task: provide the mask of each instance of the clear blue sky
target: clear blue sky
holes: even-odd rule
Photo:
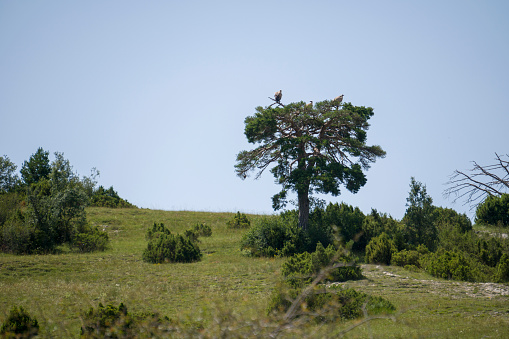
[[[80,175],[88,175],[93,166],[101,172],[99,184],[114,187],[120,195],[140,207],[173,210],[219,211],[271,213],[271,196],[280,190],[268,171],[260,180],[240,180],[233,171],[237,152],[252,148],[243,135],[245,117],[253,114],[256,106],[270,105],[269,95],[282,88],[283,103],[330,99],[344,93],[346,102],[375,108],[367,143],[381,145],[388,154],[369,169],[367,184],[355,195],[345,193],[329,201],[346,202],[369,214],[372,207],[402,219],[411,177],[425,184],[435,204],[468,213],[469,207],[442,197],[448,177],[455,169],[468,170],[473,160],[481,164],[492,164],[496,153],[508,154],[509,100],[509,1],[91,1],[0,1],[0,153],[7,156],[19,167],[40,147],[51,152],[62,152]]]

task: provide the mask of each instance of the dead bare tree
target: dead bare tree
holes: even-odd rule
[[[450,186],[444,192],[444,197],[454,196],[453,203],[461,199],[466,199],[465,204],[469,204],[474,208],[489,196],[499,196],[505,193],[509,190],[509,161],[504,159],[495,152],[497,163],[490,165],[482,166],[473,160],[474,167],[468,171],[463,171],[455,170],[446,185]]]

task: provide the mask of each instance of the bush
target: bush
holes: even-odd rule
[[[237,228],[235,229],[242,228],[249,228],[250,226],[250,222],[246,215],[242,213],[238,212],[237,213],[231,220],[227,221],[227,227],[230,228]]]
[[[22,201],[21,196],[16,193],[0,193],[0,227],[9,219],[16,213],[18,212],[21,207]]]
[[[356,241],[361,235],[363,222],[365,217],[360,209],[344,203],[338,204],[339,203],[334,204],[330,203],[326,208],[323,214],[323,221],[325,225],[332,226],[332,225],[337,226],[343,242],[346,243],[351,240]]]
[[[416,267],[420,267],[419,258],[420,257],[419,253],[415,250],[403,250],[401,251],[393,254],[391,260],[391,264],[399,266],[404,267],[408,265],[412,265]]]
[[[497,266],[496,271],[495,281],[500,283],[505,282],[509,282],[509,259],[508,254],[504,253],[501,258]]]
[[[291,219],[280,216],[269,216],[258,219],[255,225],[243,237],[241,241],[241,250],[250,255],[257,256],[267,256],[271,257],[277,255],[281,255],[286,256],[305,251],[309,249],[309,239],[306,233],[297,224],[293,223]]]
[[[383,233],[376,237],[371,240],[366,247],[366,261],[369,263],[390,264],[392,257],[393,253],[397,252],[397,248],[395,247],[394,243],[388,236],[384,231]]]
[[[97,251],[103,251],[107,249],[109,241],[109,238],[107,233],[103,231],[99,231],[97,227],[92,228],[87,232],[83,232],[76,234],[76,235],[71,243],[71,247],[77,250],[78,252],[83,253]]]
[[[121,208],[137,208],[136,206],[130,203],[126,200],[121,198],[118,194],[113,188],[113,186],[106,190],[103,186],[99,186],[97,190],[94,191],[90,200],[90,205],[96,207]]]
[[[147,234],[147,238],[149,242],[143,253],[143,260],[152,263],[177,262],[192,262],[201,260],[202,254],[195,240],[191,239],[188,237],[177,234],[172,234],[162,223],[160,224],[154,223],[153,227],[148,229]]]
[[[127,337],[128,332],[134,327],[133,325],[134,321],[127,313],[127,308],[121,303],[118,308],[110,304],[105,307],[100,302],[96,311],[92,307],[84,314],[83,321],[81,328],[81,338],[103,338],[110,337],[117,338],[122,337]]]
[[[459,232],[464,233],[472,230],[472,224],[470,220],[466,214],[461,214],[451,209],[439,207],[436,207],[437,214],[437,218],[435,222],[439,231],[445,228],[456,228]]]
[[[362,236],[359,241],[357,248],[364,251],[367,244],[374,238],[385,232],[394,242],[396,247],[399,249],[404,249],[404,238],[403,231],[404,225],[390,216],[384,213],[380,213],[376,210],[372,209],[371,213],[365,217],[362,226]]]
[[[338,312],[339,317],[345,320],[359,318],[363,316],[363,311],[362,309],[364,305],[367,312],[368,316],[378,315],[384,313],[391,313],[396,309],[394,305],[384,298],[377,296],[371,296],[365,293],[357,291],[351,288],[347,289],[343,289],[337,285],[332,288],[340,290],[334,295],[339,299],[341,306]]]
[[[31,186],[27,194],[27,208],[13,213],[1,228],[0,235],[2,242],[2,251],[18,254],[38,254],[53,253],[60,244],[71,244],[76,235],[83,232],[87,228],[85,208],[87,197],[81,189],[73,187],[68,187],[58,191],[51,189],[47,192],[42,193],[38,189],[48,183],[48,179],[44,179]]]
[[[2,325],[0,329],[0,335],[4,338],[30,338],[37,335],[39,330],[39,326],[38,322],[35,317],[31,317],[27,311],[23,307],[19,307],[14,306],[10,311],[7,319]]]
[[[468,281],[477,281],[474,278],[473,268],[468,259],[462,252],[438,251],[435,253],[431,253],[424,257],[421,264],[425,271],[434,276],[445,279]]]
[[[483,201],[476,209],[476,214],[475,223],[484,223],[492,225],[496,225],[500,224],[505,227],[509,226],[509,194],[504,194],[499,197],[495,196],[490,196]]]
[[[333,245],[330,245],[325,249],[321,243],[317,244],[315,252],[310,253],[305,252],[291,256],[282,266],[282,274],[286,279],[287,284],[293,287],[301,287],[310,283],[319,272],[322,269],[332,264],[341,263],[352,263],[351,265],[332,269],[328,274],[326,280],[333,282],[341,282],[349,280],[362,279],[361,268],[351,261],[354,261],[348,256],[344,255],[340,255]],[[337,256],[335,263],[330,262]]]
[[[363,307],[365,306],[369,315],[378,314],[384,312],[392,312],[395,308],[391,303],[379,297],[372,297],[366,294],[358,292],[352,289],[343,290],[340,285],[334,284],[327,286],[323,282],[340,282],[362,278],[361,269],[353,263],[347,266],[333,268],[338,263],[352,263],[349,252],[343,249],[337,250],[331,245],[326,248],[319,242],[314,253],[305,252],[293,255],[282,266],[281,272],[284,278],[278,286],[274,289],[266,313],[286,313],[285,317],[309,316],[317,322],[351,319],[363,316]],[[296,312],[290,311],[290,307],[296,302],[301,302],[297,305]],[[325,268],[327,275],[321,276],[320,272]],[[322,279],[316,283],[317,277]],[[315,284],[310,286],[311,282]]]
[[[7,220],[3,226],[0,226],[0,237],[1,251],[3,252],[17,254],[24,254],[37,253],[39,245],[38,244],[38,239],[40,239],[43,234],[37,230],[34,224],[25,224],[23,216],[19,210],[16,214],[11,216],[9,220]]]
[[[316,321],[325,321],[330,322],[340,320],[348,320],[362,317],[364,304],[369,317],[370,316],[385,313],[392,313],[395,309],[394,305],[381,297],[373,296],[351,289],[344,289],[338,285],[334,285],[328,288],[318,287],[317,290],[305,297],[301,309],[306,311],[302,313],[309,312],[313,316]],[[267,313],[280,313],[287,312],[292,304],[291,300],[295,300],[303,290],[294,288],[287,290],[276,289],[273,293],[267,309]]]
[[[209,237],[213,234],[212,233],[211,227],[203,223],[199,224],[196,224],[193,228],[193,230],[200,236]]]
[[[195,243],[199,243],[200,242],[199,237],[199,235],[197,231],[190,229],[191,230],[187,230],[184,232],[184,236],[188,238],[190,240]]]
[[[157,224],[155,221],[153,225],[153,226],[147,230],[146,237],[147,240],[152,240],[152,239],[161,235],[161,233],[164,234],[171,234],[170,230],[168,228],[167,229],[163,223]]]
[[[109,304],[105,307],[100,302],[97,309],[90,308],[82,317],[81,338],[136,338],[140,336],[140,332],[149,338],[154,337],[166,337],[169,335],[168,331],[170,322],[167,317],[161,318],[156,313],[148,313],[134,314],[128,313],[126,306],[122,303],[117,307]]]

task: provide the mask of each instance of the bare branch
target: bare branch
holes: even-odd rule
[[[454,198],[453,202],[466,198],[465,204],[470,204],[474,208],[489,196],[499,196],[507,192],[509,188],[509,161],[504,160],[495,152],[497,163],[485,166],[481,166],[477,162],[473,161],[473,168],[468,171],[471,173],[455,170],[446,184],[450,186],[444,191],[443,196],[448,197],[454,194]],[[502,174],[497,174],[496,171],[502,171]]]
[[[285,107],[285,105],[281,103],[276,101],[274,98],[269,97],[267,97],[271,100],[275,102],[268,106],[269,107],[270,107],[275,104],[278,104],[280,106]]]

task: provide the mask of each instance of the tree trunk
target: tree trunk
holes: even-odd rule
[[[308,189],[304,190],[302,190],[298,191],[298,195],[299,217],[299,222],[298,226],[306,231],[308,230],[309,222],[309,202]]]

